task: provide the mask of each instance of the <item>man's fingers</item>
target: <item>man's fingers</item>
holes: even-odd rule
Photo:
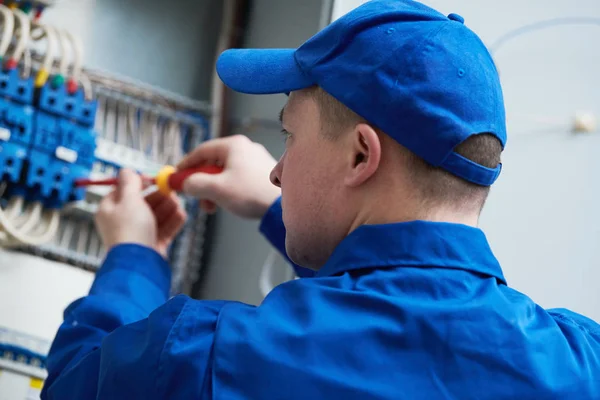
[[[208,214],[212,214],[216,213],[217,209],[217,205],[212,201],[208,200],[200,200],[200,207]]]
[[[177,166],[178,169],[184,169],[206,164],[211,165],[219,163],[224,163],[227,157],[229,150],[228,143],[222,139],[213,139],[199,146],[185,157]]]
[[[185,223],[187,216],[185,212],[182,208],[178,208],[173,212],[169,215],[167,219],[158,225],[158,233],[159,239],[165,240],[169,240],[176,236],[181,229]]]
[[[155,216],[156,220],[159,225],[169,218],[171,215],[181,208],[179,203],[176,198],[170,197],[165,197],[165,199],[155,207],[152,210]]]
[[[199,173],[192,175],[184,181],[183,190],[185,194],[195,197],[199,199],[217,201],[219,200],[224,189],[225,182],[223,173],[219,174],[212,174]]]
[[[147,195],[145,199],[149,206],[153,209],[158,206],[169,198],[161,193],[161,192],[157,190]]]
[[[214,139],[206,142],[199,146],[185,157],[177,166],[178,169],[182,169],[200,166],[201,165],[223,165],[227,162],[232,146],[236,145],[236,143],[250,141],[246,136],[239,135],[222,138]]]
[[[116,190],[116,201],[120,201],[130,196],[139,195],[142,189],[142,180],[140,176],[132,170],[126,169],[122,169],[119,174],[118,182]]]

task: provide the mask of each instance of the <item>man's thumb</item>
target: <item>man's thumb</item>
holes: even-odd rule
[[[117,183],[116,193],[117,201],[129,196],[133,196],[139,193],[142,189],[142,183],[141,179],[139,175],[133,171],[128,169],[122,169],[119,174],[118,185]]]
[[[194,197],[198,199],[207,200],[218,201],[222,192],[224,182],[222,178],[222,174],[216,174],[196,173],[186,179],[183,184],[183,190],[184,194]]]

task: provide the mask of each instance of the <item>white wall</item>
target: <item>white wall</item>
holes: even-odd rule
[[[502,264],[509,285],[527,294],[544,307],[566,307],[600,321],[600,253],[598,249],[600,242],[600,212],[598,208],[600,197],[600,132],[588,135],[572,135],[568,129],[571,117],[578,110],[589,110],[600,118],[600,54],[597,50],[597,40],[600,36],[600,26],[563,26],[532,33],[509,42],[495,54],[505,94],[509,134],[502,175],[492,192],[482,217],[481,226],[486,232],[494,250]],[[466,25],[479,34],[488,45],[511,30],[536,21],[561,17],[600,17],[600,3],[596,0],[580,0],[573,2],[558,0],[505,0],[501,2],[474,0],[429,0],[424,3],[446,14],[454,12],[464,16]],[[336,0],[334,4],[334,19],[364,2],[357,0]]]

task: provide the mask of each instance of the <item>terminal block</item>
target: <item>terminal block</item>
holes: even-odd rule
[[[14,176],[21,176],[20,185],[24,187],[25,198],[30,201],[40,201],[48,208],[61,208],[67,203],[84,199],[86,189],[73,187],[76,179],[89,177],[95,160],[96,135],[93,129],[98,102],[86,100],[82,88],[71,94],[67,90],[66,84],[55,87],[48,83],[32,95],[34,109],[29,125],[23,123],[28,140],[23,143],[27,147],[25,167],[21,166],[21,173]],[[7,129],[20,130],[20,114],[14,111],[6,121]],[[20,194],[24,189],[10,186],[9,193]],[[6,88],[11,88],[15,76],[10,76]],[[10,126],[11,121],[16,128]]]
[[[24,166],[30,143],[32,138],[34,109],[30,106],[16,103],[4,99],[0,99],[0,168],[2,180],[12,183],[17,183],[21,175]]]
[[[84,93],[82,89],[77,90],[74,94],[69,94],[65,85],[55,88],[51,85],[47,84],[40,89],[37,101],[37,105],[40,110],[50,114],[72,120],[85,127],[93,127],[95,120],[97,106],[97,102],[94,100],[89,101],[85,99]]]
[[[29,156],[29,160],[25,183],[29,190],[27,199],[31,201],[42,201],[46,208],[61,208],[66,203],[83,199],[85,195],[85,189],[74,187],[75,180],[89,176],[92,168],[63,160],[53,154],[36,150],[31,150]]]
[[[22,104],[32,105],[34,97],[34,82],[32,78],[22,78],[18,69],[12,69],[8,70],[0,69],[0,96]]]

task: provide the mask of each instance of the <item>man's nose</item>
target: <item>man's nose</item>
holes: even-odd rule
[[[276,165],[272,170],[270,174],[270,180],[272,184],[278,187],[281,187],[281,173],[282,171],[285,154],[284,152],[284,154],[280,159]]]

